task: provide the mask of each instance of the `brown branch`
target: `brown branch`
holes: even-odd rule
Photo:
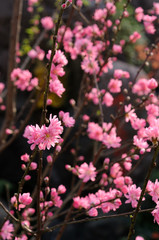
[[[23,0],[15,0],[14,2],[13,15],[12,14],[11,29],[10,41],[9,56],[8,68],[7,79],[7,90],[6,109],[6,113],[4,122],[2,128],[1,132],[0,141],[2,141],[5,137],[5,129],[9,127],[13,124],[15,115],[16,113],[16,102],[15,104],[16,89],[13,84],[10,77],[12,71],[16,66],[16,47],[19,40],[20,27],[21,19],[22,12]]]
[[[111,215],[103,216],[93,218],[89,218],[89,217],[83,219],[70,221],[61,223],[62,224],[58,224],[50,228],[48,227],[43,230],[43,232],[51,232],[58,228],[63,226],[64,224],[67,225],[82,223],[88,222],[97,221],[105,219],[116,218],[125,216],[126,217],[127,217],[133,214],[134,212],[135,211],[131,211],[129,212],[123,213]],[[139,211],[139,213],[150,212],[154,210],[154,208],[150,208],[148,209],[144,209]]]
[[[37,233],[36,240],[40,240],[41,238],[41,216],[40,201],[40,195],[42,180],[42,161],[43,163],[42,155],[42,151],[39,151],[39,160],[38,164],[37,177]]]
[[[133,232],[136,221],[137,215],[139,213],[141,204],[146,190],[146,188],[148,181],[150,178],[151,173],[155,165],[155,163],[157,156],[159,152],[159,146],[158,146],[155,151],[151,164],[148,171],[143,185],[142,192],[141,192],[139,200],[136,208],[133,214],[133,216],[131,220],[131,224],[130,226],[128,235],[127,240],[130,240],[132,235],[133,235]]]

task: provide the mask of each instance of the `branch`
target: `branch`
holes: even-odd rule
[[[10,78],[11,73],[14,68],[15,68],[16,64],[16,48],[17,44],[19,41],[20,25],[22,12],[23,0],[15,0],[14,3],[13,13],[12,17],[11,26],[10,45],[9,54],[8,71],[7,82],[7,92],[6,109],[6,113],[4,122],[2,127],[0,139],[2,141],[4,138],[6,134],[5,133],[5,129],[12,125],[14,120],[14,118],[16,111],[16,102],[15,104],[16,89],[13,84],[13,83]]]
[[[128,235],[127,240],[130,240],[132,235],[133,235],[133,231],[135,224],[137,216],[137,215],[139,212],[143,197],[145,193],[147,184],[149,179],[150,179],[150,176],[153,169],[154,168],[156,159],[159,152],[159,144],[155,151],[151,164],[147,173],[147,175],[145,179],[141,194],[140,193],[140,197],[136,208],[133,214],[133,216],[131,220],[131,224],[130,226]]]

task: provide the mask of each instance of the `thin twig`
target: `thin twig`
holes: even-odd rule
[[[133,216],[131,220],[131,224],[130,226],[128,235],[127,240],[130,240],[132,235],[133,235],[133,232],[137,216],[137,215],[139,212],[142,201],[143,198],[145,193],[147,184],[149,179],[150,179],[150,176],[153,169],[154,168],[156,159],[159,152],[159,146],[158,146],[155,151],[152,161],[146,176],[143,186],[140,196],[137,206],[133,214]]]
[[[103,216],[92,218],[85,218],[83,219],[70,221],[61,223],[62,224],[58,224],[50,228],[48,228],[48,227],[43,230],[43,232],[51,232],[60,227],[64,225],[64,224],[67,225],[82,223],[89,222],[97,221],[107,219],[114,218],[123,217],[123,216],[127,217],[133,214],[134,212],[135,211],[131,211],[129,212],[123,213],[111,215]],[[139,213],[150,212],[154,210],[154,208],[150,208],[148,209],[144,209],[139,211]]]
[[[9,127],[13,124],[15,115],[16,113],[16,104],[15,99],[16,93],[16,89],[14,86],[10,76],[12,72],[16,65],[16,47],[19,41],[20,27],[22,12],[23,0],[15,0],[14,2],[13,15],[12,14],[11,29],[9,54],[8,70],[7,77],[7,93],[6,108],[6,112],[4,122],[1,131],[0,141],[4,140],[5,136],[6,136],[5,129]]]

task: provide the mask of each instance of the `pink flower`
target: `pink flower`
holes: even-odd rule
[[[17,68],[13,70],[11,74],[11,79],[14,83],[15,86],[22,91],[27,90],[27,91],[31,91],[32,89],[38,85],[38,80],[37,78],[33,78],[32,80],[32,73],[27,70],[22,70],[19,68]]]
[[[108,107],[112,106],[114,99],[112,95],[108,92],[107,91],[103,97],[103,101],[102,104],[104,104]]]
[[[47,16],[43,18],[42,17],[41,22],[42,26],[47,30],[51,30],[53,27],[54,26],[52,18],[48,16]]]
[[[55,188],[52,188],[51,191],[51,199],[54,205],[55,206],[59,208],[60,208],[63,202],[64,201],[62,201],[60,196],[58,196],[58,193]]]
[[[61,64],[56,65],[52,63],[51,67],[51,71],[50,75],[53,80],[56,80],[58,75],[59,76],[61,77],[65,75],[64,69],[63,68]]]
[[[96,174],[97,174],[95,170],[97,169],[93,166],[92,162],[90,162],[89,165],[87,163],[83,163],[80,167],[79,165],[78,172],[78,174],[79,178],[83,180],[83,182],[88,182],[89,180],[94,181],[95,181]]]
[[[125,121],[128,122],[133,119],[136,119],[137,117],[134,109],[131,109],[132,105],[130,104],[128,105],[126,105],[124,106],[125,110]]]
[[[115,14],[116,10],[116,6],[111,2],[107,2],[106,5],[106,9],[107,9],[109,14]]]
[[[154,223],[156,221],[159,226],[159,202],[157,202],[157,204],[154,210],[151,212],[154,218]]]
[[[154,34],[156,30],[153,24],[153,21],[155,21],[157,17],[156,16],[144,15],[143,19],[144,25],[146,32],[150,34]]]
[[[110,174],[112,178],[116,178],[121,176],[122,174],[122,170],[119,164],[120,163],[117,163],[113,164],[113,165],[110,169]]]
[[[59,113],[59,118],[62,119],[63,122],[66,127],[73,127],[75,123],[75,119],[74,118],[69,116],[69,112],[63,113],[65,112],[61,111]]]
[[[89,210],[88,209],[88,214],[89,216],[94,217],[98,216],[98,212],[96,208],[94,207],[92,208]]]
[[[158,84],[156,80],[154,78],[150,78],[152,79],[148,80],[148,88],[153,89],[157,88]]]
[[[89,122],[88,125],[88,130],[87,128],[88,136],[90,139],[93,139],[97,141],[102,141],[103,137],[103,131],[101,127],[96,123],[92,122]]]
[[[23,193],[22,195],[20,194],[19,198],[19,202],[24,205],[25,205],[25,206],[30,204],[32,202],[32,198],[30,197],[30,193]]]
[[[25,162],[28,162],[30,157],[26,152],[24,155],[21,155],[21,160]]]
[[[87,92],[86,96],[88,100],[92,100],[95,105],[96,103],[96,106],[99,102],[100,91],[96,88],[92,88],[92,89],[88,94]]]
[[[120,45],[114,44],[112,48],[113,53],[116,54],[121,54],[122,52],[122,47]]]
[[[134,184],[130,186],[128,186],[127,190],[128,190],[126,195],[125,193],[125,196],[128,200],[125,201],[125,203],[131,203],[132,207],[134,208],[138,207],[137,206],[138,201],[136,200],[139,200],[141,192],[141,188],[139,186],[137,189],[135,184]]]
[[[135,145],[140,149],[144,149],[148,148],[148,144],[144,139],[140,138],[139,137],[135,135],[133,138],[133,144]]]
[[[139,38],[140,40],[141,36],[138,32],[135,31],[132,35],[131,34],[129,38],[130,42],[135,43]]]
[[[66,189],[64,185],[59,185],[58,190],[58,194],[64,194],[66,191]]]
[[[53,58],[53,62],[57,64],[60,64],[60,66],[64,66],[67,65],[68,61],[64,54],[61,50],[56,50],[55,54]]]
[[[159,3],[155,2],[153,2],[153,5],[155,12],[156,15],[159,15]]]
[[[61,83],[59,79],[55,79],[57,80],[50,80],[50,82],[49,86],[50,92],[52,92],[56,94],[60,97],[62,97],[62,95],[65,91],[65,88],[64,88],[62,83]]]
[[[47,127],[44,125],[40,128],[37,124],[36,127],[32,126],[27,126],[26,128],[23,136],[28,139],[28,143],[33,145],[31,145],[31,147],[32,151],[34,149],[37,144],[39,148],[39,149],[44,150],[47,148],[48,150],[52,147],[54,147],[56,143],[59,143],[60,137],[61,139],[60,134],[62,134],[63,130],[63,128],[61,125],[61,123],[56,116],[54,116],[50,115],[50,119],[49,117],[50,123],[48,127]]]
[[[116,136],[116,128],[114,128],[116,127],[112,128],[109,134],[107,133],[103,133],[103,139],[102,141],[105,146],[106,144],[106,146],[108,149],[112,147],[113,148],[117,148],[121,146],[120,141],[121,143],[121,138]]]
[[[114,77],[115,79],[126,78],[130,78],[130,76],[129,72],[121,70],[122,69],[116,69],[114,72]]]
[[[99,70],[99,66],[97,61],[95,59],[91,58],[85,57],[81,64],[81,68],[87,73],[92,74],[97,74]]]
[[[137,83],[134,84],[132,90],[132,92],[137,94],[138,96],[147,95],[149,92],[150,94],[150,88],[148,86],[148,80],[144,78],[142,78],[138,80]]]
[[[109,83],[108,82],[108,87],[110,91],[110,92],[115,93],[119,93],[121,91],[122,81],[121,81],[117,79],[111,79]]]
[[[13,224],[10,223],[8,219],[3,225],[0,231],[0,236],[1,236],[3,240],[7,240],[5,239],[9,240],[12,239],[13,234],[12,233],[14,230]]]
[[[48,150],[52,147],[54,147],[56,143],[59,143],[60,135],[63,131],[63,126],[62,128],[61,123],[56,116],[54,116],[50,115],[50,119],[49,117],[50,123],[48,127],[47,128],[44,124],[41,128],[41,131],[39,141],[39,149],[44,150],[47,148]]]
[[[33,49],[32,49],[28,52],[28,55],[31,59],[35,59],[37,56],[37,52]]]
[[[144,238],[140,236],[138,236],[134,239],[137,240],[144,240]]]
[[[24,235],[22,235],[19,237],[15,237],[15,240],[27,240],[29,238],[27,236],[23,234]]]
[[[103,23],[104,23],[105,20],[107,15],[107,11],[104,7],[104,9],[96,9],[94,13],[93,19],[97,21],[99,21]]]
[[[156,183],[153,183],[149,180],[147,188],[149,195],[152,196],[152,200],[156,203],[158,202],[159,196],[159,183],[157,178],[155,182]]]
[[[135,13],[135,17],[137,21],[141,22],[144,16],[144,13],[143,8],[139,7],[137,9],[136,7]]]
[[[31,145],[31,149],[32,151],[35,147],[35,146],[39,144],[39,139],[41,132],[41,131],[40,127],[36,124],[36,126],[30,125],[26,126],[23,136],[28,139],[28,143],[33,145]]]

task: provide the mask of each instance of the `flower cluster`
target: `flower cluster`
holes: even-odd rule
[[[11,79],[14,83],[15,86],[22,91],[26,90],[29,91],[33,90],[33,88],[35,88],[38,84],[38,78],[34,77],[33,79],[32,77],[32,73],[28,70],[22,70],[19,68],[17,68],[13,70],[11,74]]]
[[[33,145],[31,145],[31,147],[32,151],[35,147],[36,146],[38,146],[40,150],[51,149],[49,148],[53,147],[60,142],[60,133],[61,135],[63,131],[63,127],[61,125],[61,120],[60,122],[56,116],[54,116],[50,115],[49,122],[50,120],[49,126],[43,125],[40,128],[37,124],[36,126],[31,125],[26,127],[25,131],[23,136],[28,139],[28,143]]]
[[[50,92],[54,92],[56,94],[60,97],[61,97],[65,90],[65,87],[64,89],[63,85],[59,79],[59,77],[61,77],[65,75],[65,72],[63,68],[68,62],[64,54],[61,50],[56,50],[51,67],[51,71],[50,76],[51,77],[49,86]],[[50,59],[51,53],[50,49],[47,55],[47,58]]]

